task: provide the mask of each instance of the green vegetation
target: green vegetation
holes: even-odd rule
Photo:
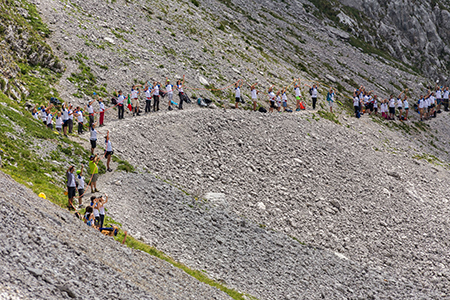
[[[107,97],[107,92],[105,88],[97,86],[97,78],[93,74],[90,67],[85,64],[84,60],[88,60],[87,56],[81,53],[77,53],[74,57],[71,57],[71,59],[77,61],[79,64],[79,73],[71,73],[71,76],[66,79],[75,84],[78,88],[77,92],[72,95],[81,99],[84,95],[88,96],[92,96],[95,91],[100,97]],[[98,65],[103,69],[107,69],[107,66]]]
[[[135,172],[135,168],[128,162],[124,160],[121,159],[115,155],[113,155],[112,158],[113,161],[118,163],[117,171],[118,170],[122,170],[128,173],[129,172]]]
[[[197,7],[201,6],[200,5],[198,0],[191,0],[191,3],[195,5]]]
[[[341,125],[340,121],[339,120],[335,114],[325,110],[319,110],[318,113],[320,116],[321,117],[335,123],[339,125]]]

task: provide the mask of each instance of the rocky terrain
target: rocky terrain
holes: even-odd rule
[[[32,0],[0,3],[0,68],[0,156],[4,171],[36,192],[44,190],[53,202],[63,207],[63,171],[68,163],[79,165],[86,158],[87,136],[66,138],[47,130],[23,109],[53,97],[83,105],[94,91],[108,100],[115,89],[129,90],[131,85],[169,78],[173,81],[186,74],[186,89],[192,98],[202,95],[214,100],[213,110],[187,104],[184,111],[168,111],[117,121],[114,109],[107,112],[106,127],[100,133],[110,130],[115,155],[130,162],[137,171],[126,173],[118,170],[102,175],[98,186],[112,195],[107,212],[132,235],[227,286],[245,294],[240,298],[277,299],[450,299],[449,223],[449,134],[445,129],[450,117],[446,112],[425,123],[418,122],[415,112],[408,122],[387,122],[366,115],[357,120],[348,115],[348,96],[361,84],[383,97],[409,88],[410,106],[429,84],[447,82],[448,39],[447,4],[442,1],[389,2],[376,0],[300,1],[179,0],[167,2],[136,0],[90,2],[75,0]],[[132,250],[92,230],[60,207],[36,197],[32,192],[0,172],[1,229],[0,299],[36,298],[163,299],[230,299],[226,294],[200,282],[170,264],[139,251]],[[264,114],[228,109],[233,103],[233,90],[208,91],[243,79],[246,84],[256,82],[262,92],[273,84],[278,88],[289,85],[293,78],[302,78],[302,95],[309,98],[305,84],[320,81],[319,109],[290,114]],[[334,115],[325,111],[323,96],[331,84],[340,92]],[[249,101],[249,89],[243,87],[243,98]],[[265,96],[260,94],[260,105],[267,106]]]
[[[448,161],[448,154],[440,153],[435,165],[419,159],[433,152],[419,142],[424,139],[418,131],[407,136],[383,127],[366,117],[357,121],[344,121],[348,126],[336,124],[324,119],[317,120],[312,113],[292,114],[264,114],[230,110],[192,110],[130,119],[121,126],[111,125],[115,151],[133,163],[201,198],[210,193],[223,193],[225,201],[223,205],[230,211],[260,225],[286,234],[314,247],[325,248],[342,254],[365,267],[382,270],[396,276],[407,278],[420,286],[448,295],[449,277],[448,260],[445,254],[448,250],[448,183],[448,164],[440,167],[438,161]],[[136,193],[146,191],[145,184],[137,184]],[[146,213],[149,203],[142,201],[139,209]],[[155,220],[146,217],[150,231]],[[149,235],[151,242],[160,240],[153,235]],[[448,120],[448,115],[443,115],[441,121]],[[151,234],[142,229],[142,236]],[[154,193],[147,191],[151,200]]]
[[[130,249],[103,235],[85,225],[71,214],[46,200],[39,198],[28,189],[20,185],[0,171],[0,216],[3,221],[0,230],[1,239],[0,244],[1,259],[0,268],[0,299],[148,299],[230,299],[226,294],[202,283],[169,264],[142,252]]]

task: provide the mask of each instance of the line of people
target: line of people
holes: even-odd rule
[[[365,113],[377,115],[379,108],[382,117],[388,120],[395,120],[396,118],[401,121],[408,120],[410,107],[407,94],[408,90],[402,91],[396,98],[394,94],[390,95],[389,99],[378,100],[378,98],[373,91],[368,91],[361,85],[360,88],[354,90],[353,97],[353,103],[355,115],[358,118]],[[437,113],[441,113],[441,108],[443,104],[445,111],[449,111],[449,98],[450,92],[448,87],[440,87],[436,85],[435,90],[429,89],[426,96],[421,95],[418,101],[414,105],[414,109],[418,112],[421,121],[429,119],[437,116]]]

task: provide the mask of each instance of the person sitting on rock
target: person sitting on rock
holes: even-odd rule
[[[94,217],[93,210],[92,206],[87,206],[86,209],[85,213],[83,217],[84,222],[89,226],[92,227],[94,224]]]

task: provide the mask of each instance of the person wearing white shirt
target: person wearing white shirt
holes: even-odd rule
[[[68,123],[68,132],[70,135],[73,131],[73,116],[74,118],[73,114],[74,110],[72,104],[69,104],[68,111],[69,118]]]
[[[46,125],[47,125],[47,111],[45,107],[43,106],[41,106],[41,112],[40,114],[42,122]]]
[[[444,111],[449,111],[449,98],[450,92],[448,87],[446,87],[443,92],[443,97],[442,95],[444,107]]]
[[[78,196],[79,194],[78,200],[79,208],[82,208],[82,198],[84,194],[85,190],[85,180],[83,175],[83,171],[84,167],[85,166],[81,165],[81,169],[76,171],[78,182],[77,180],[78,192]]]
[[[102,98],[100,98],[98,99],[99,107],[99,125],[100,127],[104,126],[105,107],[105,105]]]
[[[403,101],[403,105],[405,113],[405,120],[408,120],[409,106],[409,104],[407,100],[407,96],[405,94]]]
[[[58,112],[58,113],[55,119],[55,129],[59,132],[61,132],[62,131],[63,123],[61,112]]]
[[[256,83],[252,85],[250,89],[251,89],[251,96],[253,104],[253,110],[256,111],[257,101],[257,94],[259,93],[256,88],[257,84],[258,83]]]
[[[242,85],[241,80],[237,80],[239,81],[235,83],[235,108],[238,109],[238,105],[240,101],[241,103],[241,94],[240,89]]]
[[[97,123],[93,123],[90,127],[89,129],[90,133],[91,152],[91,154],[95,154],[94,153],[97,143],[97,135],[98,133],[95,128]]]
[[[159,111],[159,106],[160,98],[159,100],[160,90],[160,84],[158,82],[154,82],[153,87],[153,101],[154,99],[153,110],[154,112]]]
[[[301,102],[301,98],[300,83],[300,79],[298,83],[295,83],[294,90],[296,100],[297,104],[296,111],[300,111],[301,109],[300,100]]]
[[[276,96],[276,103],[277,111],[280,112],[281,108],[281,95],[280,97],[281,90],[278,90]]]
[[[67,136],[67,131],[69,123],[69,113],[68,108],[67,108],[65,103],[63,103],[62,108],[62,114],[63,130],[64,136],[68,137]]]
[[[400,119],[398,120],[402,120],[402,114],[403,106],[403,102],[401,98],[400,97],[401,94],[400,94],[398,99],[397,100],[397,108],[399,112],[398,118]]]
[[[113,170],[110,167],[110,163],[111,157],[113,154],[112,145],[110,140],[109,131],[107,131],[107,135],[105,137],[106,148],[105,153],[105,157],[107,160],[107,171],[110,172]]]
[[[47,127],[51,129],[53,129],[53,123],[52,125],[53,119],[53,115],[50,111],[47,115]]]
[[[396,101],[394,97],[395,96],[391,94],[389,102],[389,116],[390,120],[394,120],[395,115],[395,111]]]
[[[286,90],[284,89],[281,94],[282,94],[281,98],[282,100],[282,105],[285,112],[287,108],[287,99]]]
[[[88,105],[84,107],[87,109],[89,116],[89,126],[91,126],[94,122],[94,109],[92,105],[93,101],[94,100],[89,100]]]
[[[172,110],[173,94],[173,85],[170,84],[170,82],[168,78],[166,78],[166,91],[168,98],[168,110]]]
[[[146,102],[145,109],[145,113],[151,112],[151,108],[152,90],[152,86],[147,84],[145,88],[145,94]]]
[[[270,106],[269,108],[269,112],[273,112],[273,110],[275,107],[275,100],[276,96],[274,92],[273,91],[273,86],[269,88],[268,93]]]
[[[436,99],[437,113],[441,113],[441,106],[443,93],[442,90],[443,87],[438,87],[436,84],[436,91],[435,93]]]
[[[179,104],[178,108],[181,110],[183,109],[184,95],[184,90],[183,90],[185,82],[185,75],[183,75],[183,79],[182,81],[180,80],[177,81],[177,87],[179,98]]]
[[[314,86],[310,87],[310,91],[312,100],[312,106],[314,110],[316,107],[318,92],[318,84],[314,84],[312,85]]]
[[[360,105],[359,92],[360,94],[359,90],[354,89],[353,99],[353,103],[355,115],[355,117],[358,117],[358,114],[360,110]]]
[[[133,116],[138,115],[139,117],[140,113],[140,105],[139,100],[140,90],[138,86],[136,85],[134,85],[131,90],[131,101],[133,112]]]
[[[117,103],[118,111],[118,119],[123,119],[124,117],[124,102],[125,98],[121,90],[119,90],[118,93]]]
[[[82,134],[83,132],[83,125],[84,121],[82,109],[81,111],[80,107],[77,107],[75,111],[75,114],[77,118],[78,126],[78,134]]]

